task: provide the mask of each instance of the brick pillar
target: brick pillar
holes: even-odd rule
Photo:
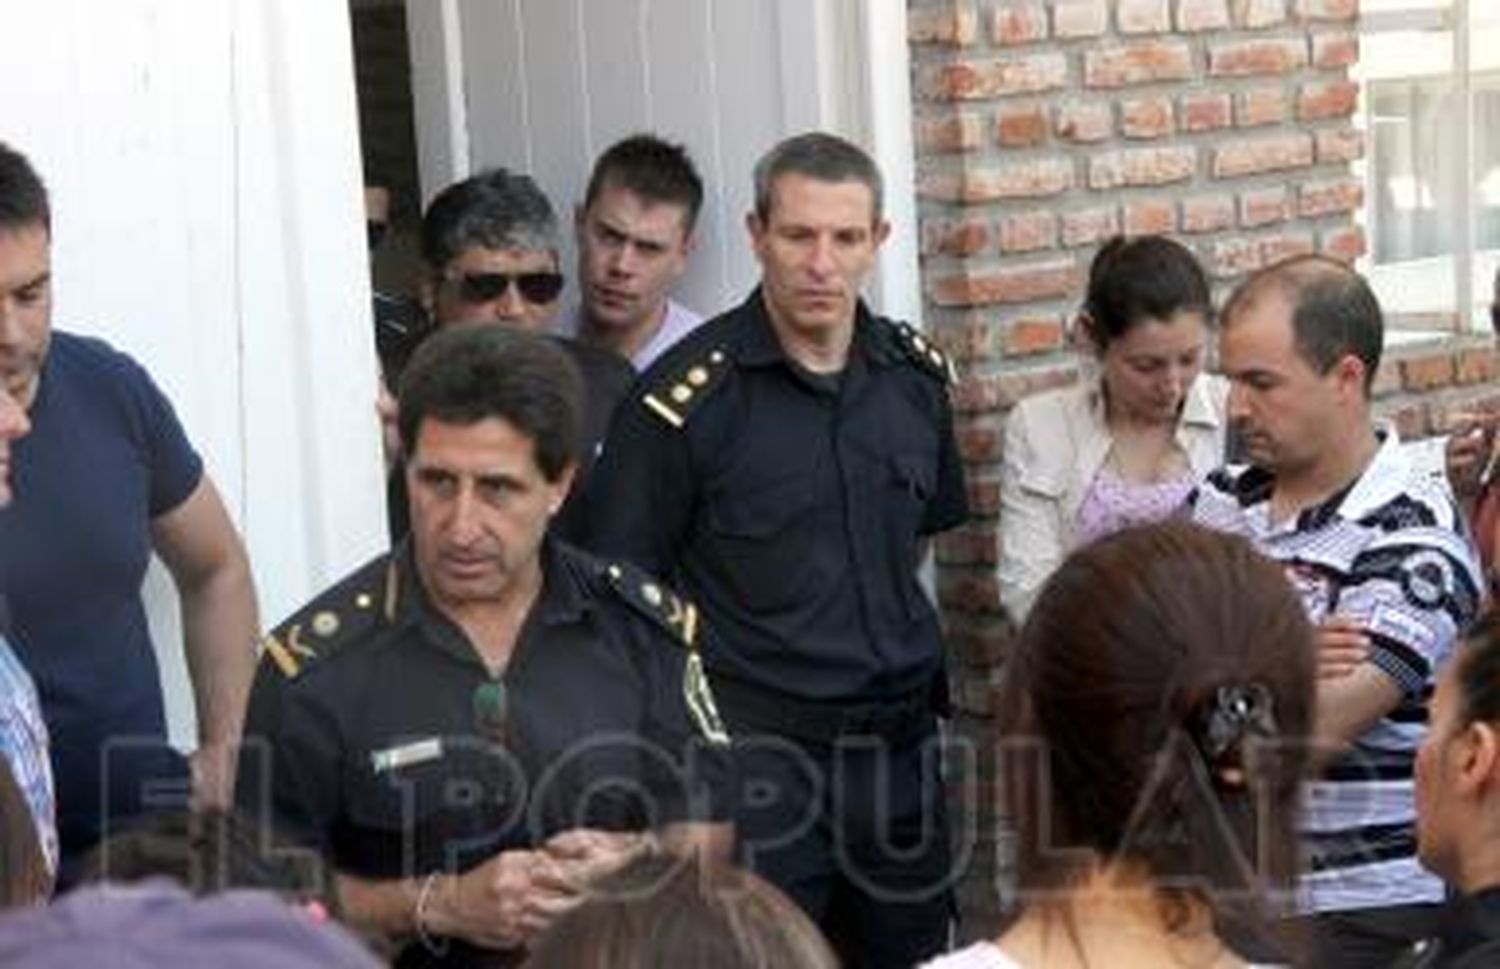
[[[1064,323],[1075,310],[1087,263],[1100,242],[1114,233],[1169,233],[1192,245],[1221,289],[1249,271],[1289,254],[1321,251],[1349,260],[1363,254],[1366,240],[1351,214],[1362,205],[1362,186],[1349,170],[1364,144],[1350,122],[1359,94],[1347,71],[1358,58],[1357,0],[909,0],[926,323],[961,370],[956,402],[976,521],[938,543],[938,591],[947,621],[958,705],[957,734],[983,743],[989,736],[992,684],[1013,632],[999,607],[997,581],[998,465],[1005,413],[1020,397],[1077,379]],[[968,938],[994,928],[993,763],[984,755],[975,769],[960,771],[955,781],[957,829],[976,833],[962,896]],[[1397,364],[1390,410],[1410,409],[1406,391],[1433,373]],[[1426,404],[1409,422],[1431,423]],[[1453,383],[1458,363],[1450,357],[1445,382]]]

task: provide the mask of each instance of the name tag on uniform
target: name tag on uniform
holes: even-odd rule
[[[370,753],[373,772],[379,774],[393,770],[422,763],[440,758],[443,754],[442,742],[440,738],[429,738]]]

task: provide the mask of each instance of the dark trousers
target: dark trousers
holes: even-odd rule
[[[823,930],[847,967],[910,967],[947,949],[953,910],[949,838],[937,731],[931,726],[895,744],[873,737],[845,737],[826,745],[805,744],[772,735],[736,736],[736,762],[741,792],[736,820],[740,860],[791,896]]]
[[[1293,919],[1290,934],[1307,953],[1303,962],[1318,969],[1385,969],[1408,957],[1415,944],[1433,937],[1439,930],[1444,906],[1440,904],[1412,904],[1316,914]]]

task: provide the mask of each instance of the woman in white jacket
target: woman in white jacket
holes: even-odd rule
[[[999,578],[1003,603],[1017,624],[1023,619],[1038,589],[1072,549],[1127,526],[1163,519],[1180,507],[1197,481],[1225,461],[1225,381],[1202,373],[1212,314],[1211,290],[1202,268],[1187,248],[1162,236],[1118,237],[1105,244],[1091,265],[1085,306],[1077,322],[1095,364],[1078,384],[1023,400],[1008,416],[1002,464]]]

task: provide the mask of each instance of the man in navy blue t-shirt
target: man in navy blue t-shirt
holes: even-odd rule
[[[101,341],[53,331],[51,326],[50,211],[45,186],[24,157],[0,142],[0,380],[26,410],[33,432],[13,447],[14,502],[0,514],[0,589],[9,601],[18,654],[38,685],[51,740],[64,871],[108,829],[153,806],[182,801],[190,789],[201,806],[229,803],[234,749],[254,668],[257,621],[253,589],[243,544],[167,400],[139,364]],[[140,591],[153,549],[167,565],[179,592],[186,651],[199,721],[199,748],[187,762],[168,747],[159,677]]]

